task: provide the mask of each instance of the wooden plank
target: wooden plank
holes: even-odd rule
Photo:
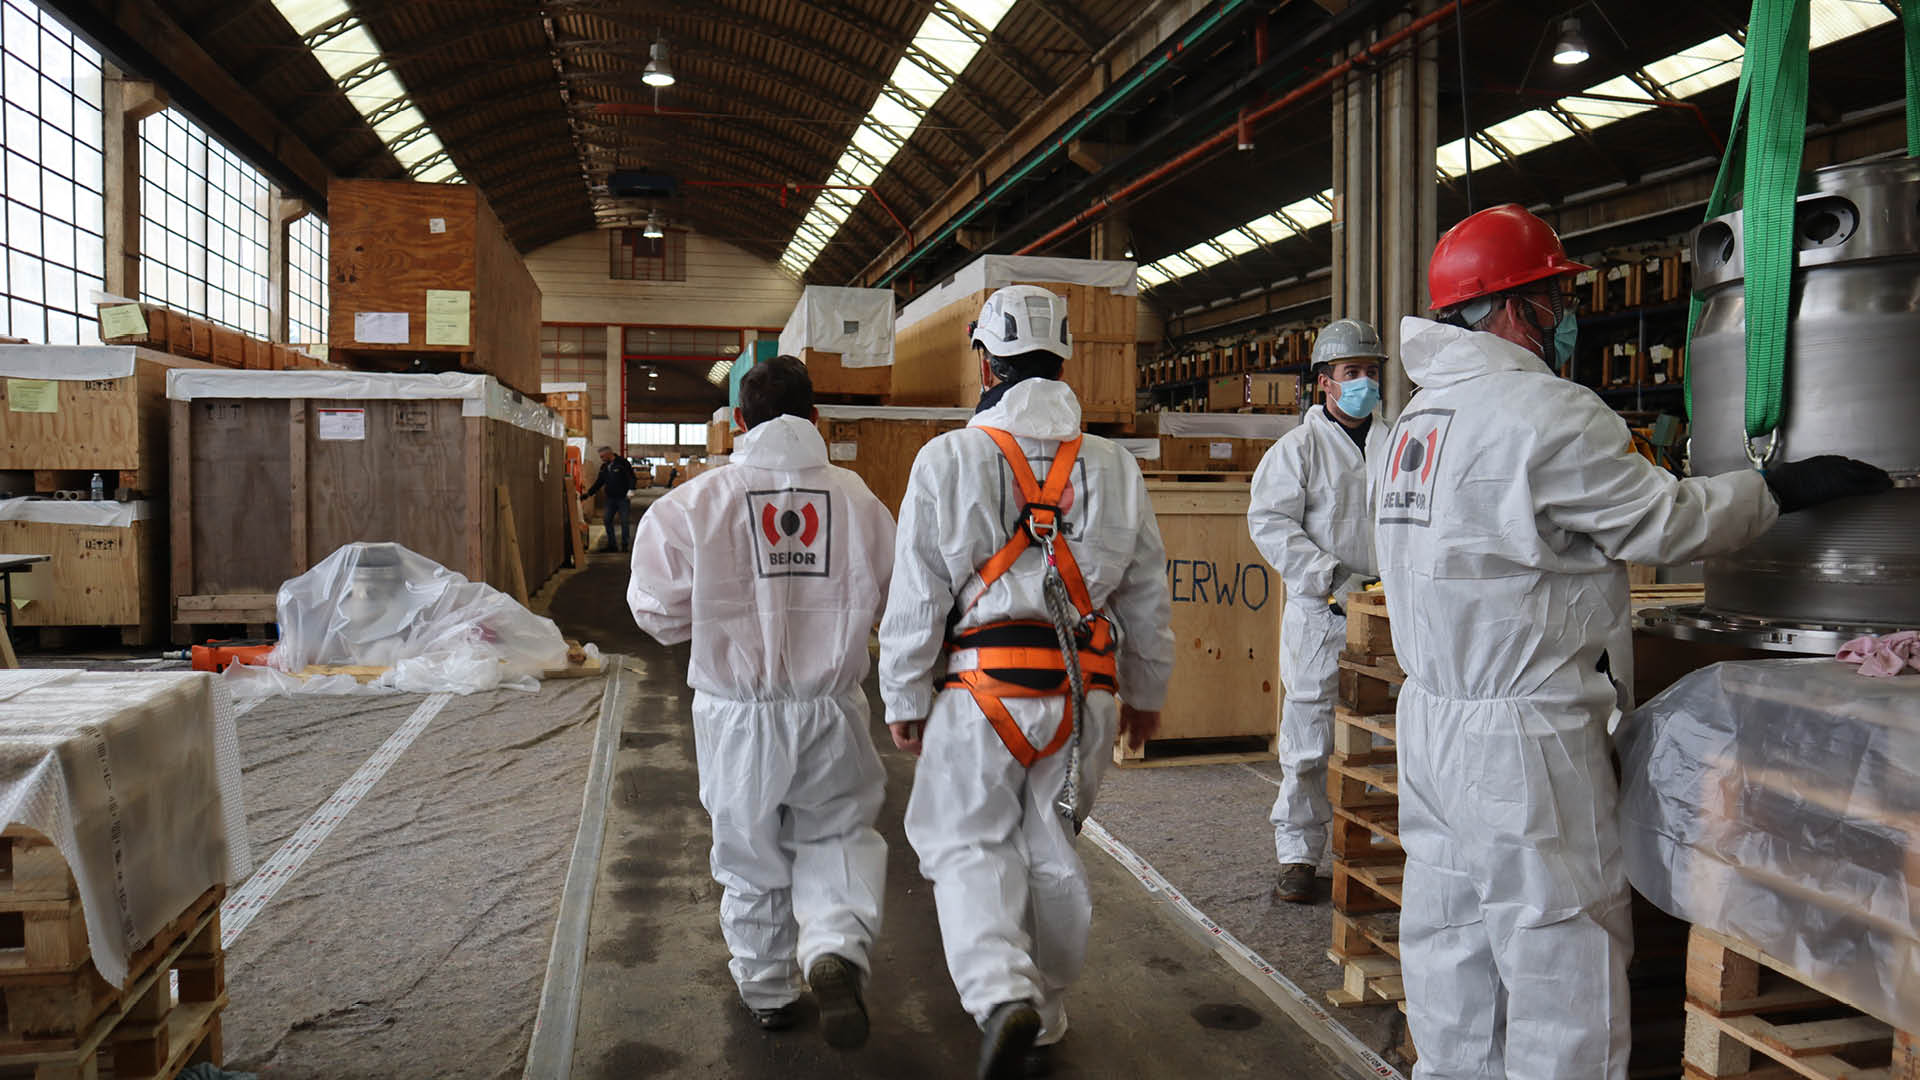
[[[503,540],[506,563],[507,593],[523,606],[529,602],[526,576],[514,519],[513,505],[507,484],[501,483],[496,486],[496,513]]]
[[[183,401],[169,402],[169,455],[167,468],[169,479],[169,547],[168,596],[178,597],[193,591],[193,559],[191,440],[192,436],[191,403]],[[172,638],[183,643],[184,637],[176,632]]]
[[[494,497],[489,480],[488,449],[492,426],[484,417],[465,417],[462,422],[465,433],[464,452],[457,475],[462,479],[461,492],[464,501],[465,573],[471,580],[489,581],[489,539],[495,534],[492,526]]]
[[[309,545],[310,534],[308,516],[308,421],[312,404],[307,401],[290,401],[289,406],[288,441],[289,473],[287,496],[291,563],[295,574],[303,573],[312,567]]]
[[[245,610],[272,609],[276,602],[276,595],[272,593],[200,595],[180,596],[177,602],[177,610],[183,613],[240,609]]]

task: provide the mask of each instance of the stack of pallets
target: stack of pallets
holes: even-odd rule
[[[218,909],[226,887],[210,887],[130,958],[126,984],[117,988],[101,978],[91,959],[81,903],[69,867],[44,835],[10,826],[0,837],[0,1017],[0,1074],[43,1080],[79,1080],[175,1077],[191,1063],[222,1061],[220,1018],[227,1001]]]
[[[1340,660],[1340,690],[1327,780],[1333,812],[1333,934],[1329,957],[1344,970],[1343,987],[1328,994],[1333,1005],[1344,1006],[1404,1001],[1399,962],[1398,931],[1404,853],[1398,839],[1398,778],[1395,760],[1395,699],[1404,676],[1395,658],[1382,593],[1355,593],[1348,600],[1348,644]]]
[[[1803,1077],[1816,1080],[1869,1077],[1908,1080],[1920,1075],[1920,1040],[1819,987],[1815,981],[1749,944],[1695,925],[1689,939],[1687,966],[1685,1076],[1691,1080],[1754,1080]]]

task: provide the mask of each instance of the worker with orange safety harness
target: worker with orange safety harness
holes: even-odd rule
[[[1138,747],[1156,729],[1173,661],[1164,549],[1137,463],[1122,447],[1082,431],[1079,401],[1059,376],[1072,348],[1065,300],[1038,286],[1014,285],[990,295],[970,335],[987,389],[968,428],[936,437],[916,457],[900,513],[890,597],[880,634],[880,687],[895,745],[922,756],[906,814],[906,831],[934,891],[948,966],[964,1005],[984,1030],[978,1074],[983,1079],[1035,1074],[1067,1028],[1063,995],[1083,965],[1091,917],[1089,888],[1074,846],[1118,729]]]

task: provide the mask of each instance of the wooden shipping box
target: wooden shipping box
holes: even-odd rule
[[[1067,298],[1073,354],[1064,366],[1063,379],[1076,390],[1086,422],[1125,422],[1134,413],[1137,373],[1138,296],[1119,293],[1109,286],[1077,284],[1015,276],[1016,283],[1039,285]],[[936,310],[907,322],[915,313],[911,306],[896,327],[891,403],[897,405],[975,406],[981,393],[979,366],[967,332],[994,288],[960,292]],[[1098,267],[1094,260],[1032,260],[1031,265],[1080,263]],[[1003,266],[1020,267],[1024,260],[989,255]],[[958,282],[972,267],[955,276]]]
[[[462,400],[325,399],[196,396],[192,401],[173,400],[171,583],[179,622],[188,610],[220,605],[187,598],[271,595],[286,580],[304,572],[347,542],[395,541],[459,573],[510,592],[518,575],[534,591],[560,566],[566,555],[565,441],[491,416],[464,416]],[[511,536],[500,507],[502,488],[511,508]],[[509,561],[517,548],[520,564],[517,576]],[[276,380],[274,372],[246,377]]]
[[[731,420],[711,420],[707,425],[706,451],[710,455],[727,454],[731,452],[733,438]]]
[[[1171,594],[1175,663],[1157,740],[1277,735],[1283,695],[1279,668],[1280,619],[1285,597],[1280,575],[1267,564],[1253,544],[1246,523],[1251,484],[1240,482],[1150,482],[1147,488],[1167,553],[1166,571]]]
[[[1248,403],[1248,381],[1245,375],[1233,375],[1213,378],[1208,385],[1207,412],[1236,412]]]
[[[1162,472],[1197,472],[1204,471],[1251,472],[1257,467],[1263,455],[1274,444],[1272,439],[1182,437],[1160,436],[1160,456],[1158,461],[1143,463],[1143,470]]]
[[[120,476],[103,478],[109,485],[153,493],[164,492],[167,480],[168,418],[165,376],[170,369],[204,369],[212,365],[141,347],[112,347],[108,352],[130,354],[132,374],[112,379],[55,379],[53,412],[15,411],[8,395],[9,383],[29,369],[9,365],[9,357],[24,358],[30,354],[57,365],[62,353],[71,353],[77,371],[83,355],[101,356],[101,347],[23,345],[0,350],[0,471],[116,471]],[[65,478],[54,487],[83,487],[90,477]],[[126,370],[116,356],[117,370]]]
[[[392,368],[421,357],[445,370],[469,370],[489,374],[524,394],[541,393],[540,291],[500,223],[476,188],[468,185],[335,178],[328,187],[330,315],[329,338],[334,352],[351,355],[356,367],[382,362]],[[468,306],[466,343],[428,344],[428,290],[466,293]],[[403,344],[360,341],[355,316],[373,313],[404,314],[408,340]]]
[[[971,411],[963,409],[919,409],[876,407],[842,407],[821,406],[818,428],[828,444],[831,463],[854,471],[897,518],[913,462],[920,449],[936,436],[966,426]]]
[[[142,519],[123,526],[69,524],[42,521],[0,520],[0,551],[48,554],[52,559],[15,578],[13,625],[25,627],[119,627],[125,645],[158,644],[166,618],[167,596],[165,556],[166,525],[162,522]]]
[[[544,402],[559,414],[568,435],[585,438],[591,438],[591,416],[589,395],[583,384],[574,384],[580,388],[556,389],[545,389]]]
[[[844,367],[841,354],[805,348],[797,356],[806,365],[816,397],[845,396],[872,398],[877,402],[891,393],[893,366]]]
[[[1256,407],[1282,409],[1299,407],[1299,377],[1288,374],[1257,373],[1248,376],[1248,393],[1249,403]]]

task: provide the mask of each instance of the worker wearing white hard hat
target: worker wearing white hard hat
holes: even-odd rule
[[[1629,1039],[1626,973],[1632,934],[1606,722],[1630,697],[1627,562],[1674,565],[1737,549],[1770,527],[1781,512],[1887,486],[1886,474],[1854,461],[1814,458],[1755,472],[1678,479],[1632,451],[1627,426],[1593,391],[1554,373],[1570,359],[1578,328],[1559,281],[1579,270],[1548,223],[1515,204],[1473,214],[1439,240],[1427,274],[1437,320],[1403,320],[1401,362],[1421,391],[1393,426],[1387,452],[1372,462],[1375,540],[1396,656],[1407,675],[1396,707],[1400,839],[1406,851],[1399,930],[1410,1030],[1419,1051],[1415,1080],[1499,1077],[1623,1080]]]
[[[1072,347],[1065,300],[1038,286],[1003,287],[988,298],[970,335],[987,389],[968,428],[936,437],[917,455],[900,512],[891,594],[880,632],[880,688],[895,744],[921,756],[904,822],[923,874],[932,881],[948,966],[963,1005],[983,1029],[979,1078],[1019,1076],[1067,1032],[1065,993],[1083,966],[1091,917],[1091,896],[1073,839],[1091,804],[1118,729],[1139,744],[1154,731],[1173,662],[1165,554],[1138,464],[1123,447],[1081,431],[1080,403],[1059,375]]]
[[[1342,318],[1320,329],[1314,342],[1311,372],[1323,399],[1267,451],[1254,476],[1247,518],[1252,539],[1264,558],[1280,573],[1287,594],[1281,622],[1281,680],[1285,695],[1279,735],[1280,788],[1270,816],[1279,866],[1274,898],[1303,904],[1314,899],[1316,873],[1325,851],[1332,813],[1326,787],[1326,765],[1330,753],[1339,656],[1346,638],[1344,605],[1350,592],[1362,587],[1376,575],[1366,465],[1383,454],[1388,422],[1379,416],[1381,368],[1387,357],[1375,329],[1364,321]]]
[[[884,603],[892,567],[893,523],[885,507],[853,472],[833,465],[813,417],[811,382],[799,360],[783,355],[756,367],[742,380],[736,420],[743,429],[729,464],[684,482],[648,508],[635,533],[627,602],[638,625],[664,644],[693,641],[688,675],[701,801],[712,821],[712,876],[723,888],[719,916],[740,998],[763,1030],[782,1030],[796,1024],[803,974],[819,1009],[822,1034],[830,1045],[848,1049],[867,1040],[868,1019],[862,994],[881,920],[887,844],[873,826],[884,797],[885,774],[869,731],[869,708],[861,685],[869,667],[869,631]]]

